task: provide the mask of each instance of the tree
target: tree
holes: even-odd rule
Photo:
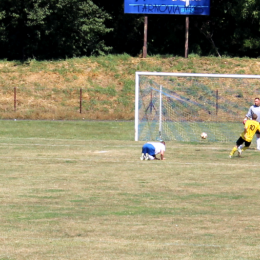
[[[112,28],[114,30],[104,36],[104,40],[108,45],[113,47],[112,52],[115,53],[123,53],[125,52],[129,54],[134,56],[139,54],[142,50],[143,38],[143,15],[129,14],[124,14],[124,0],[113,0],[113,4],[111,4],[111,1],[103,0],[93,0],[94,3],[101,8],[103,8],[110,15],[112,19],[105,21],[106,27]]]
[[[103,10],[97,6],[90,0],[0,0],[0,29],[2,33],[0,45],[1,47],[0,56],[3,58],[20,59],[34,58],[61,58],[105,53],[111,49],[105,45],[102,37],[111,30],[105,27],[104,22],[111,17]]]
[[[260,3],[258,0],[252,0],[242,1],[240,0],[239,2],[241,14],[241,21],[244,25],[244,21],[247,21],[247,27],[248,25],[247,31],[243,31],[243,39],[242,43],[244,48],[249,51],[251,55],[258,56],[259,56],[260,52],[260,38],[259,34],[260,30],[260,7],[259,3]]]
[[[224,55],[233,56],[244,56],[255,57],[259,56],[260,48],[259,27],[260,19],[260,11],[259,0],[211,0],[210,16],[204,16],[190,15],[189,42],[189,53],[193,53],[201,55],[215,55],[220,56]],[[120,0],[114,0],[112,6],[110,1],[100,0],[92,0],[99,6],[103,8],[114,18],[108,22],[110,27],[114,29],[113,33],[109,33],[104,39],[109,45],[113,46],[113,51],[117,53],[125,52],[133,55],[137,55],[141,53],[143,42],[143,27],[144,15],[128,14],[124,14],[124,1]],[[185,29],[185,16],[179,15],[148,15],[148,54],[161,54],[184,55]]]

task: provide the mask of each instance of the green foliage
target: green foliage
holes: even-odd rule
[[[95,0],[0,0],[0,58],[17,59],[25,61],[29,59],[59,59],[95,55],[104,55],[110,52],[123,55],[126,62],[130,55],[135,56],[142,54],[143,41],[144,19],[143,15],[131,14],[124,14],[124,6],[122,0],[114,0],[112,5],[110,1]],[[237,56],[260,57],[260,38],[259,33],[260,29],[260,15],[259,0],[211,0],[211,12],[209,16],[189,16],[189,57],[206,56],[227,56],[232,57]],[[148,23],[148,57],[159,55],[170,56],[184,56],[184,43],[185,21],[183,16],[175,15],[150,15]],[[113,66],[107,69],[114,70]],[[197,72],[195,67],[192,72]],[[112,63],[117,61],[111,59]]]
[[[210,16],[189,16],[189,51],[192,56],[196,55],[203,56],[207,55],[220,56],[241,56],[258,57],[260,52],[260,39],[259,34],[260,14],[259,1],[255,0],[211,0]],[[121,0],[113,0],[113,8],[109,1],[93,0],[97,5],[103,8],[114,17],[109,23],[110,27],[114,29],[113,35],[108,35],[106,39],[113,47],[113,51],[117,53],[122,53],[126,52],[136,56],[142,53],[143,39],[144,20],[143,16],[134,14],[127,14],[123,15],[123,5]],[[176,15],[150,15],[148,18],[148,56],[158,55],[183,56],[184,50],[185,17]]]
[[[99,8],[90,0],[26,0],[22,1],[16,0],[2,0],[0,3],[0,30],[1,34],[0,43],[1,48],[0,57],[18,59],[26,59],[35,57],[40,58],[61,58],[95,54],[105,54],[110,48],[105,45],[101,37],[110,31],[104,24],[105,20],[110,19],[110,17],[106,12]]]

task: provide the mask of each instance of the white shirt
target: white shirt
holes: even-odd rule
[[[165,145],[163,143],[157,142],[147,142],[150,144],[154,146],[155,150],[155,154],[158,154],[162,152],[160,151],[165,151],[166,149]]]
[[[258,122],[260,122],[260,105],[259,107],[255,105],[252,105],[249,109],[248,114],[247,112],[246,117],[250,118],[251,119],[252,119],[252,115],[255,114],[258,116],[257,119]]]

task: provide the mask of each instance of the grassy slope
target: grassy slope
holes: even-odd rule
[[[56,61],[45,61],[39,62],[33,60],[25,64],[4,61],[0,62],[0,118],[43,119],[122,119],[130,120],[134,118],[134,80],[136,71],[190,72],[195,73],[215,73],[238,74],[260,74],[260,63],[258,59],[237,58],[195,57],[191,56],[187,59],[180,57],[151,57],[144,59],[131,57],[127,55],[114,56],[110,55],[105,57],[87,57]],[[83,96],[82,114],[79,113],[79,99],[80,87],[83,91]],[[17,105],[16,113],[14,110],[14,87],[17,88]]]

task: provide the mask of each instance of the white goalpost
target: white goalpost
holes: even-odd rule
[[[207,132],[208,136],[207,140],[215,142],[227,142],[234,141],[242,127],[242,121],[249,108],[253,103],[254,98],[260,96],[260,75],[224,74],[171,73],[160,72],[135,72],[135,141],[158,140],[162,139],[167,140],[194,142],[200,141],[200,132]]]

